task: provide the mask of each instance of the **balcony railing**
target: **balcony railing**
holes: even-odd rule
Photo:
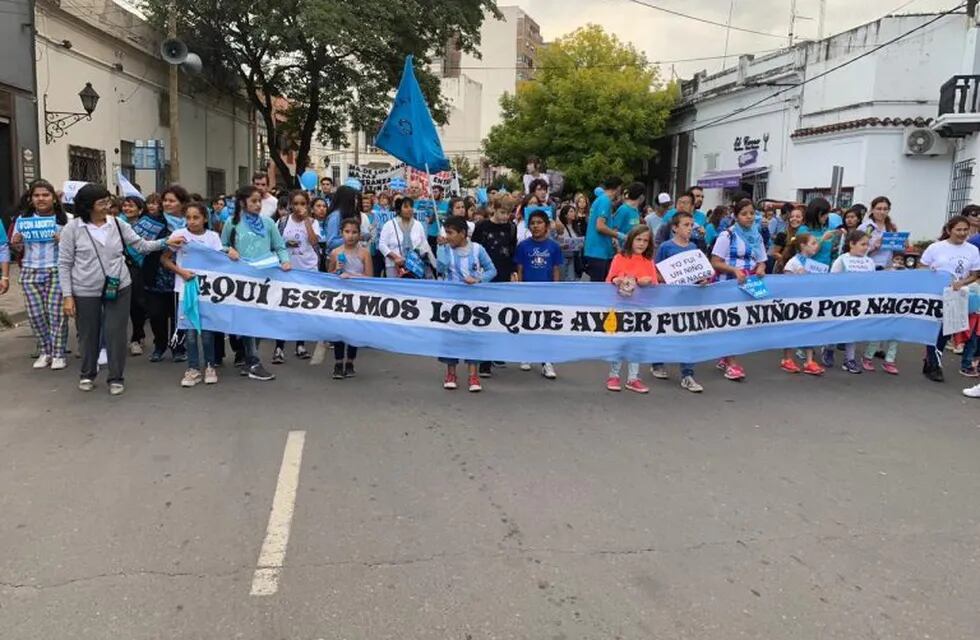
[[[975,114],[980,113],[980,75],[956,75],[943,84],[940,90],[939,109],[939,116],[950,114]]]

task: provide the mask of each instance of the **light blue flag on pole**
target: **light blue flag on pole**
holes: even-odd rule
[[[413,64],[413,56],[409,55],[406,59],[402,77],[390,112],[375,141],[375,146],[384,150],[413,168],[432,173],[450,169],[450,164],[443,151],[439,137],[428,107],[414,73]]]
[[[121,192],[124,197],[134,196],[141,199],[145,199],[138,189],[125,177],[121,170],[117,170],[117,182]]]

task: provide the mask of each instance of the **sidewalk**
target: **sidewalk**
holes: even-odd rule
[[[8,325],[14,325],[25,322],[27,319],[25,301],[19,281],[19,268],[17,264],[11,262],[10,269],[10,287],[7,293],[0,297],[0,329],[8,328]]]

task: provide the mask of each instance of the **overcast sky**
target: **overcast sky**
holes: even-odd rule
[[[518,5],[538,22],[545,40],[551,40],[589,22],[598,24],[644,51],[652,61],[681,59],[722,55],[725,51],[726,29],[663,13],[623,0],[497,0],[500,5]],[[728,49],[729,54],[750,53],[787,46],[791,0],[734,0],[733,25],[780,36],[771,37],[731,31]],[[935,12],[955,7],[961,0],[827,0],[825,34],[830,35],[876,19],[897,9],[899,13]],[[722,23],[727,22],[730,0],[642,0],[645,2]],[[816,38],[817,32],[818,0],[797,0],[797,14],[814,20],[797,20],[796,33],[803,38]],[[721,69],[722,60],[675,63],[676,73],[685,79],[703,68],[712,73]],[[670,64],[664,64],[665,78],[670,72]],[[729,58],[728,67],[735,63],[734,58]]]

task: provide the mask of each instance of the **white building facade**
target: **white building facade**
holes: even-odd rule
[[[161,38],[138,16],[109,0],[97,0],[84,6],[39,0],[37,4],[37,73],[39,121],[44,128],[44,111],[80,112],[78,92],[89,82],[101,97],[90,119],[81,121],[52,139],[46,139],[42,130],[40,158],[42,176],[59,188],[66,179],[102,182],[114,189],[118,169],[139,185],[145,195],[170,182],[166,171],[136,170],[133,156],[137,140],[162,140],[166,149],[170,142],[167,82],[168,67],[156,52]],[[179,151],[181,184],[191,191],[208,196],[226,193],[249,181],[255,165],[257,128],[248,104],[193,90],[183,73],[181,78]]]
[[[975,23],[962,12],[938,18],[929,14],[887,17],[817,42],[808,42],[761,57],[742,56],[737,66],[713,75],[700,74],[682,86],[683,101],[675,110],[668,130],[669,142],[663,148],[670,157],[670,163],[660,162],[659,187],[675,193],[697,183],[705,188],[706,207],[726,203],[735,191],[744,190],[755,198],[806,202],[818,196],[833,196],[831,180],[834,166],[843,167],[838,204],[868,203],[879,194],[891,198],[893,220],[914,239],[933,239],[959,199],[952,197],[953,168],[958,156],[955,145],[931,130],[937,119],[941,86],[961,70]],[[919,27],[915,32],[870,54],[878,46]]]

